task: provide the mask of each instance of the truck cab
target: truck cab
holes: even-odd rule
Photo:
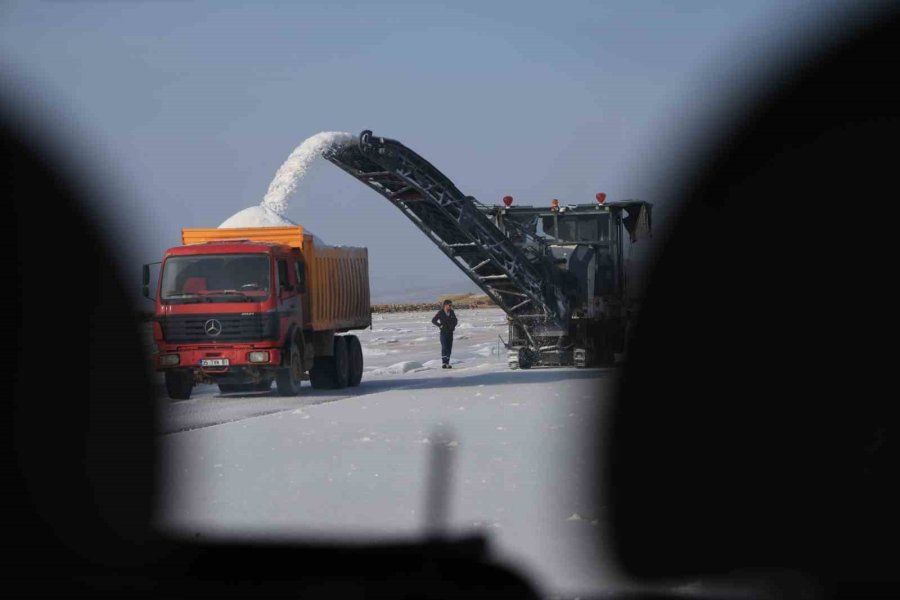
[[[300,381],[312,378],[323,387],[339,387],[358,382],[362,369],[361,349],[357,338],[335,340],[335,334],[370,325],[367,261],[355,269],[349,267],[328,272],[326,268],[359,261],[350,248],[317,248],[309,235],[306,251],[325,256],[318,280],[329,280],[316,286],[317,295],[308,290],[310,268],[303,249],[303,234],[299,231],[294,243],[262,239],[228,239],[240,235],[230,232],[198,237],[185,230],[186,244],[168,249],[163,256],[154,301],[153,337],[158,349],[154,359],[156,369],[164,373],[170,398],[185,399],[195,383],[216,383],[223,393],[269,390],[274,380],[281,395],[299,394]],[[341,322],[313,314],[313,296],[318,296],[319,312],[341,318]],[[257,238],[273,237],[270,232],[255,232]],[[338,302],[356,294],[356,302]]]
[[[156,297],[154,336],[159,352],[155,359],[157,368],[178,377],[186,378],[185,368],[197,371],[200,380],[218,383],[228,391],[248,388],[269,389],[282,363],[282,353],[288,333],[304,325],[305,266],[300,251],[276,244],[255,242],[213,242],[197,246],[184,246],[169,249],[163,258]]]

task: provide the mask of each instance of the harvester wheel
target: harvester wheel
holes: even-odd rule
[[[609,367],[614,366],[615,358],[614,349],[611,340],[604,338],[601,343],[598,353],[598,357],[597,360],[600,367]]]
[[[286,367],[278,370],[276,376],[276,384],[279,395],[284,396],[295,396],[300,393],[303,371],[302,356],[298,347],[295,343],[291,345],[290,358],[290,364]]]
[[[186,400],[190,398],[193,385],[193,379],[192,374],[188,371],[165,371],[165,378],[166,387],[169,398],[175,400]]]
[[[355,387],[360,384],[363,371],[363,356],[360,342],[357,336],[351,335],[347,337],[347,343],[349,358],[349,375],[348,386]]]
[[[530,369],[532,366],[532,357],[530,352],[524,348],[520,348],[518,355],[518,364],[519,368],[524,369]]]
[[[342,389],[348,387],[350,376],[350,358],[348,350],[347,336],[334,336],[334,357],[333,364],[335,388]]]

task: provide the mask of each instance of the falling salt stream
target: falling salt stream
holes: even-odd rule
[[[344,132],[320,132],[304,140],[288,157],[277,171],[261,203],[242,210],[225,220],[218,228],[263,227],[293,225],[297,225],[286,216],[290,203],[313,164],[327,149],[353,142],[356,138],[352,134]]]

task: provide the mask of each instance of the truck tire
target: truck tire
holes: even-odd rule
[[[342,389],[348,386],[350,378],[350,355],[346,336],[334,336],[334,358],[333,362],[334,376],[334,380],[336,389]]]
[[[335,385],[334,378],[333,357],[320,356],[315,358],[313,367],[310,371],[310,384],[313,389],[334,389]]]
[[[301,388],[303,371],[302,358],[300,350],[296,344],[292,342],[290,353],[290,361],[287,367],[279,369],[276,374],[276,384],[277,390],[280,396],[288,397],[299,395]]]
[[[188,371],[165,371],[165,380],[167,392],[170,399],[177,400],[186,400],[190,398],[193,385],[193,375]]]
[[[359,385],[361,381],[363,370],[363,356],[360,342],[356,335],[351,335],[347,337],[347,342],[349,358],[349,379],[348,383],[350,387],[355,387]]]

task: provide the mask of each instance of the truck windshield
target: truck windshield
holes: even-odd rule
[[[182,256],[170,257],[165,262],[162,275],[161,300],[166,303],[219,302],[258,302],[268,296],[270,288],[270,260],[267,254],[231,254],[224,255]]]

